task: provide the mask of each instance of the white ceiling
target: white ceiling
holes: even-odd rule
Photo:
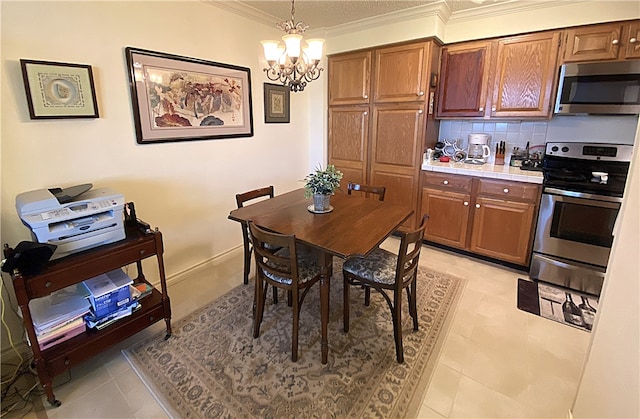
[[[485,8],[502,3],[513,3],[520,0],[375,0],[295,0],[295,22],[303,21],[313,29],[330,28],[344,24],[371,18],[384,16],[409,9],[413,9],[417,12],[425,8],[431,8],[438,5],[448,7],[452,13],[464,11],[476,8]],[[291,8],[292,4],[290,0],[238,0],[224,1],[204,0],[249,16],[259,21],[277,23],[291,18]]]

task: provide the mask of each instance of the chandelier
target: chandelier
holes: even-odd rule
[[[291,20],[281,22],[276,26],[287,34],[282,37],[284,46],[277,41],[269,40],[261,41],[268,67],[263,69],[270,80],[279,82],[288,87],[294,92],[303,91],[308,82],[318,79],[322,70],[318,65],[322,57],[324,39],[306,39],[306,47],[302,47],[303,39],[302,35],[309,26],[303,22],[296,23],[294,19],[295,9],[294,4],[295,0],[291,1]]]

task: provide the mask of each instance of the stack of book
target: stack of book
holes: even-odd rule
[[[84,316],[86,323],[90,328],[101,329],[111,324],[120,319],[131,315],[140,306],[137,300],[132,298],[131,289],[132,279],[121,269],[117,269],[84,281],[83,282],[88,294],[86,297],[90,305],[90,312]]]
[[[86,290],[78,284],[64,288],[44,297],[33,299],[29,302],[29,306],[35,331],[40,349],[44,350],[56,345],[84,332],[87,328],[82,317],[90,311],[86,296]]]

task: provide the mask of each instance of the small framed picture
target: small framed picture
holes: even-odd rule
[[[99,117],[93,77],[91,66],[87,65],[20,59],[22,74],[25,87],[30,117],[32,119],[75,118],[95,118]]]
[[[265,123],[290,123],[290,89],[286,86],[268,83],[264,83],[264,103]]]

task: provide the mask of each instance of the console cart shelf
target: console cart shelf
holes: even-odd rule
[[[15,270],[11,275],[16,295],[34,357],[34,364],[41,383],[46,392],[49,403],[56,407],[62,403],[54,397],[52,383],[54,377],[159,321],[165,319],[167,332],[165,338],[171,337],[171,311],[166,282],[163,259],[163,244],[161,231],[151,231],[143,232],[133,225],[126,225],[126,239],[117,242],[81,252],[56,260],[50,261],[39,275],[24,276]],[[84,333],[44,350],[40,350],[29,307],[29,301],[90,278],[130,264],[136,263],[138,277],[133,282],[146,281],[142,269],[142,260],[155,255],[157,258],[161,289],[153,289],[151,294],[140,300],[141,308],[128,316],[101,330],[88,329]],[[13,250],[5,247],[5,252]]]

